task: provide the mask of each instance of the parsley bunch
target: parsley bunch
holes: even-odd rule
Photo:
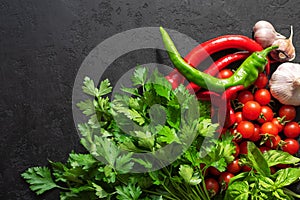
[[[133,87],[123,87],[121,93],[114,95],[113,99],[108,97],[112,90],[109,80],[104,80],[96,87],[94,81],[86,77],[83,84],[82,91],[90,97],[76,105],[88,118],[87,122],[77,125],[81,135],[81,144],[90,152],[86,154],[79,154],[71,152],[66,163],[49,161],[49,167],[33,167],[26,170],[21,176],[30,184],[30,189],[38,195],[55,188],[60,190],[60,196],[61,200],[86,199],[178,199],[211,199],[204,183],[204,175],[207,168],[214,165],[219,171],[225,171],[227,164],[234,160],[235,147],[230,134],[226,134],[219,140],[216,131],[218,127],[210,118],[210,103],[200,102],[182,85],[174,90],[168,81],[156,69],[150,74],[147,68],[137,67],[131,79]],[[203,163],[206,167],[200,167]]]

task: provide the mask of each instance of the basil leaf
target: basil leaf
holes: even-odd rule
[[[240,173],[236,175],[230,179],[230,183],[228,184],[230,184],[236,181],[240,181],[245,179],[245,178],[249,176],[249,172],[243,172],[241,173]]]
[[[278,164],[295,164],[299,162],[300,162],[300,158],[295,157],[286,152],[278,150],[270,150],[266,152],[263,155],[267,162],[269,167],[274,166]]]
[[[225,195],[224,200],[243,200],[248,199],[249,193],[250,193],[249,188],[248,182],[242,181],[237,181],[228,186],[228,190],[227,188]]]
[[[273,192],[273,197],[274,195],[277,199],[282,200],[293,200],[294,198],[285,193],[284,192],[282,189],[277,189],[277,190]]]
[[[276,172],[274,175],[276,178],[276,184],[277,188],[279,188],[290,185],[291,184],[298,180],[300,176],[300,168],[285,168],[287,169],[282,169]]]
[[[263,176],[259,176],[258,179],[259,186],[261,191],[266,192],[270,192],[274,191],[274,182],[271,178]]]
[[[267,162],[263,156],[261,152],[256,146],[253,142],[248,142],[247,145],[248,152],[247,157],[253,167],[256,171],[262,175],[267,176],[271,176],[270,169]]]

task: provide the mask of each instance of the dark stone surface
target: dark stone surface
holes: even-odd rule
[[[127,1],[117,0],[45,0],[41,1],[27,0],[1,0],[0,5],[0,74],[1,98],[0,111],[1,131],[0,144],[1,148],[0,157],[0,199],[13,200],[46,199],[58,199],[58,192],[54,191],[38,197],[30,191],[28,185],[21,179],[20,174],[28,167],[47,164],[47,159],[58,161],[65,161],[70,151],[82,152],[86,151],[81,147],[72,117],[71,101],[72,87],[78,70],[82,61],[95,46],[107,38],[117,33],[133,28],[149,26],[163,26],[186,34],[200,42],[224,34],[240,34],[251,36],[252,27],[257,20],[263,19],[271,21],[282,34],[289,35],[289,26],[294,25],[294,42],[296,49],[300,49],[299,2],[295,0],[246,1],[220,0],[216,1],[204,0],[184,0],[180,1],[170,0],[156,0],[152,1],[140,0],[131,0]],[[155,57],[150,50],[149,55],[151,62],[155,62]],[[299,56],[295,61],[299,62]],[[111,77],[117,77],[117,73]]]

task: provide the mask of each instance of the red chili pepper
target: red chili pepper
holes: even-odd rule
[[[225,36],[220,36],[200,44],[191,51],[184,59],[187,63],[195,67],[196,67],[204,60],[212,54],[223,50],[230,49],[240,49],[248,51],[251,53],[255,51],[259,51],[263,49],[260,44],[257,43],[257,42],[250,38],[242,35],[223,35]],[[180,84],[184,82],[184,77],[175,75],[179,73],[177,70],[173,70],[166,78],[172,83],[173,88],[175,88]]]
[[[242,90],[246,88],[242,85],[237,85],[239,86],[234,86],[227,89],[222,95],[222,100],[225,101],[226,101],[226,107],[219,107],[219,111],[218,115],[219,123],[222,124],[224,123],[224,127],[226,128],[231,126],[235,123],[236,119],[236,117],[234,113],[234,111],[231,105],[231,102],[230,102],[237,92]],[[225,112],[225,117],[224,115]]]
[[[249,51],[250,53],[263,50],[262,46],[252,39],[248,37],[241,35],[225,35],[207,41],[201,44],[200,44],[191,51],[190,51],[188,55],[184,58],[187,63],[195,67],[199,65],[202,61],[212,54],[223,50],[230,49],[239,49]]]
[[[204,72],[213,76],[214,76],[221,70],[225,68],[232,63],[238,61],[246,59],[250,54],[249,52],[236,52],[238,53],[229,54],[219,59],[209,66]],[[197,92],[198,91],[202,88],[201,87],[193,83],[189,83],[186,88],[191,91]]]

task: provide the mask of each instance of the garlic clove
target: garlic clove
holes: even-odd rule
[[[253,28],[254,33],[255,32],[260,29],[264,28],[272,30],[275,32],[276,32],[274,27],[273,26],[270,22],[263,20],[261,20],[257,22],[256,23]]]
[[[263,48],[268,48],[266,47],[272,46],[272,45],[274,42],[276,38],[276,33],[270,29],[268,29],[262,28],[264,29],[259,29],[254,33],[254,37],[255,41],[259,43]]]

